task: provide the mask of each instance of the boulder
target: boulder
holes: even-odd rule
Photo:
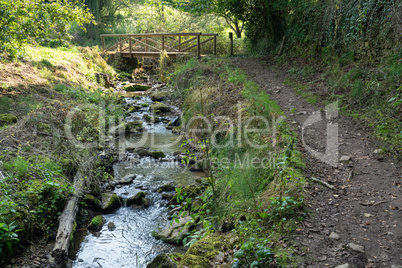
[[[114,193],[103,193],[102,195],[102,199],[101,208],[103,212],[107,213],[111,213],[121,207],[122,204],[121,199],[121,198]]]
[[[105,218],[101,215],[98,215],[93,218],[88,226],[88,230],[94,231],[95,232],[99,232],[102,228],[103,226],[106,222]]]
[[[136,205],[141,205],[143,202],[143,198],[145,198],[146,194],[143,192],[141,191],[139,192],[134,196],[127,199],[127,206]]]
[[[101,201],[93,196],[93,195],[88,194],[84,196],[83,201],[87,206],[90,210],[99,210],[101,207]]]
[[[147,265],[147,268],[176,268],[177,266],[171,259],[167,254],[160,254],[151,262]]]
[[[147,198],[143,197],[141,200],[141,205],[145,208],[149,207],[151,204],[150,200]]]
[[[113,222],[109,222],[108,225],[108,229],[109,231],[113,231],[116,227],[114,223]]]
[[[150,99],[151,97],[151,100],[155,102],[159,102],[165,99],[169,94],[168,92],[158,92],[151,94]]]
[[[152,232],[152,236],[153,236],[157,239],[159,239],[167,243],[176,244],[178,244],[182,242],[184,238],[186,238],[190,233],[190,227],[194,224],[186,224],[193,220],[192,219],[191,215],[186,217],[180,218],[179,217],[178,222],[174,221],[171,223],[173,224],[169,223],[160,231],[156,232]]]
[[[141,157],[151,156],[151,154],[148,149],[140,147],[138,148],[134,151],[134,152]]]
[[[127,175],[118,181],[118,183],[123,185],[132,183],[132,182],[136,177],[136,175],[134,174],[131,174]]]
[[[128,84],[123,87],[123,90],[131,92],[136,91],[146,91],[151,88],[151,86],[140,84]]]
[[[192,245],[182,257],[182,259],[180,263],[181,267],[210,267],[211,263],[219,259],[219,264],[222,259],[221,249],[228,245],[225,237],[212,235],[213,236],[208,236],[201,239]]]
[[[165,157],[165,153],[161,151],[153,151],[155,152],[151,152],[151,156],[154,158],[158,159],[163,158]]]
[[[10,125],[15,123],[19,120],[18,119],[15,115],[9,114],[0,114],[0,126],[6,125]]]
[[[136,110],[136,107],[132,106],[130,107],[129,107],[127,111],[128,113],[132,113],[136,112],[137,108]]]
[[[135,120],[137,121],[128,122],[126,125],[125,129],[126,133],[135,133],[140,131],[144,128],[142,127],[143,121],[139,120]]]
[[[156,114],[171,112],[172,110],[172,108],[162,103],[158,102],[155,103],[150,106],[150,107],[152,111]]]
[[[175,191],[175,187],[176,188],[172,183],[167,183],[169,184],[162,185],[161,188],[160,186],[158,190],[163,191],[161,192]]]

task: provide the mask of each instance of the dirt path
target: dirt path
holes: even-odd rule
[[[308,190],[307,195],[311,196],[311,208],[313,212],[310,217],[303,223],[304,228],[294,242],[302,248],[307,248],[305,263],[299,267],[336,267],[343,264],[347,267],[388,267],[397,268],[402,267],[402,192],[401,167],[391,159],[383,159],[374,151],[379,148],[369,136],[369,132],[361,125],[341,115],[332,117],[325,113],[325,107],[319,105],[315,107],[297,95],[291,87],[284,85],[283,81],[285,77],[284,73],[268,63],[258,59],[235,59],[234,63],[245,70],[250,77],[269,93],[272,99],[276,100],[286,113],[287,119],[301,135],[304,124],[304,138],[305,144],[324,154],[327,142],[327,124],[338,124],[339,158],[346,156],[350,157],[350,161],[332,165],[324,163],[307,150],[305,145],[302,149],[308,165],[307,176],[313,176],[334,186],[334,190],[318,185]],[[318,122],[309,124],[314,117]],[[337,155],[332,151],[332,157]],[[316,114],[312,113],[322,110]]]

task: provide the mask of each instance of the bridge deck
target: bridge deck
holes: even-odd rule
[[[186,55],[194,52],[199,58],[201,55],[201,46],[209,42],[213,41],[213,54],[216,55],[217,39],[218,34],[212,33],[154,33],[156,34],[147,33],[145,34],[107,34],[101,35],[103,51],[108,54],[117,53],[121,54],[124,57],[159,57],[161,54],[166,52],[169,57],[176,57],[179,55]],[[117,43],[107,48],[105,46],[105,38],[118,38]],[[200,38],[204,38],[202,42]]]
[[[106,52],[109,54],[113,54],[117,53],[121,54],[122,57],[129,57],[127,58],[134,57],[148,57],[159,58],[161,53],[161,52],[120,52]],[[192,53],[184,52],[166,52],[167,55],[172,58],[176,58],[179,55],[187,55]]]

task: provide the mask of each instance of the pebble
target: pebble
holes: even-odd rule
[[[347,263],[345,264],[339,265],[334,268],[350,268],[351,267],[349,263]]]
[[[402,265],[392,265],[391,268],[402,268]]]
[[[335,240],[339,240],[340,238],[340,237],[337,233],[333,232],[329,235],[329,238]]]
[[[348,162],[352,159],[350,158],[352,157],[348,156],[345,155],[341,157],[339,161],[342,163],[347,162]]]
[[[346,246],[349,248],[353,250],[358,252],[365,253],[365,251],[364,246],[355,244],[354,243],[350,243]]]
[[[375,154],[380,154],[382,151],[382,149],[376,149],[372,152]]]

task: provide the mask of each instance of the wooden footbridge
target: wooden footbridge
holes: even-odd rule
[[[161,53],[165,51],[169,57],[175,57],[178,55],[184,55],[193,53],[200,57],[202,52],[202,46],[204,46],[203,52],[208,52],[216,55],[217,45],[217,38],[218,34],[212,33],[203,33],[155,33],[133,34],[105,34],[101,35],[102,45],[103,51],[107,53],[119,53],[124,57],[159,57]],[[105,47],[105,39],[108,38],[107,42],[108,44],[112,43],[111,47]],[[207,43],[212,42],[212,46],[204,47]]]

